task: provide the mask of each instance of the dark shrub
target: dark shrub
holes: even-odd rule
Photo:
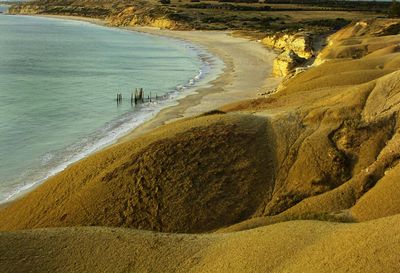
[[[393,0],[391,5],[389,9],[389,16],[393,18],[400,17],[400,4],[395,0]]]

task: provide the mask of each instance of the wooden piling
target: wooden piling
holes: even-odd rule
[[[135,103],[135,105],[139,103],[150,102],[160,99],[161,97],[160,98],[156,92],[155,97],[152,97],[152,93],[151,92],[146,96],[143,88],[135,88],[134,93],[132,90],[130,97],[131,104]],[[122,93],[118,93],[116,94],[117,104],[122,103],[123,98]]]
[[[134,101],[135,99],[135,106],[137,104],[138,100],[138,90],[136,87],[135,92],[135,96]]]
[[[144,93],[143,88],[140,88],[140,98],[142,103],[144,103]]]

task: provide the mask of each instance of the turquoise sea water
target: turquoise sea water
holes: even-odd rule
[[[82,22],[23,16],[0,15],[0,201],[5,201],[47,177],[61,170],[71,163],[115,140],[119,136],[156,114],[161,108],[171,104],[176,97],[189,90],[192,85],[196,85],[212,67],[212,57],[205,52],[189,44],[171,39],[98,26]],[[129,98],[131,91],[136,87],[142,87],[153,94],[164,95],[166,99],[136,107],[131,105]],[[117,92],[122,93],[126,100],[117,106],[115,99]]]

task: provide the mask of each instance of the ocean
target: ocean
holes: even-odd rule
[[[0,15],[0,202],[5,202],[60,171],[73,162],[114,142],[121,136],[155,115],[163,108],[175,104],[177,99],[192,92],[206,81],[210,81],[221,65],[220,61],[201,48],[182,41],[120,29],[104,27],[84,22],[25,16]],[[151,92],[160,98],[156,101],[135,105],[130,103],[130,96],[135,88],[144,88],[146,96]],[[116,93],[122,93],[123,103],[117,104]]]

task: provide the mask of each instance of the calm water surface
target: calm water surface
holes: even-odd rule
[[[0,15],[0,201],[5,201],[37,182],[63,169],[66,165],[111,142],[121,135],[157,113],[161,108],[171,104],[177,96],[196,82],[211,68],[204,60],[212,57],[191,45],[170,39],[97,26],[81,22],[43,18]],[[115,101],[116,93],[120,91],[126,99],[135,87],[142,87],[160,95],[167,95],[165,100],[133,108],[128,99],[118,106]]]

